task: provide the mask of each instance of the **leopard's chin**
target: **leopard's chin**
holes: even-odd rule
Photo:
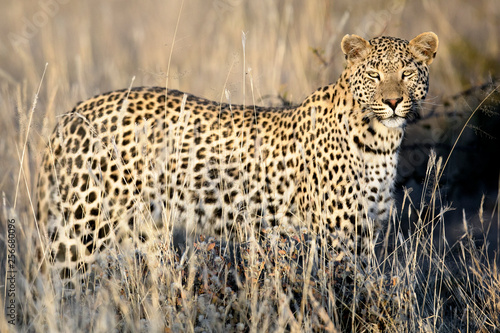
[[[405,126],[406,124],[406,118],[405,118],[395,115],[392,116],[384,119],[380,119],[380,122],[384,125],[389,128],[401,128]]]

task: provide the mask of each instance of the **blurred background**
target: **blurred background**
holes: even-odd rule
[[[0,171],[0,190],[3,195],[2,218],[17,218],[32,226],[35,178],[43,149],[59,115],[72,109],[76,102],[109,90],[145,85],[167,86],[219,101],[250,104],[279,105],[285,101],[296,104],[318,87],[336,81],[344,66],[344,58],[340,49],[340,41],[345,34],[357,34],[366,38],[387,35],[410,39],[424,31],[434,31],[439,37],[438,55],[431,67],[431,88],[421,113],[422,119],[410,126],[402,152],[398,190],[399,210],[409,205],[403,198],[404,187],[412,189],[411,197],[416,206],[428,193],[422,190],[429,153],[433,149],[445,160],[451,155],[439,184],[441,195],[437,210],[450,206],[454,209],[443,216],[450,243],[463,234],[464,217],[473,229],[487,230],[493,220],[489,241],[497,243],[500,136],[498,81],[500,66],[500,5],[497,0],[402,1],[398,0],[314,0],[249,1],[237,0],[28,0],[18,1],[0,0]]]

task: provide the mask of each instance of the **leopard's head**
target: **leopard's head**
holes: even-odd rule
[[[346,35],[342,41],[342,49],[346,57],[350,73],[349,82],[349,87],[355,99],[361,106],[363,110],[367,111],[387,127],[402,127],[406,124],[408,119],[416,114],[419,108],[420,101],[426,97],[429,85],[429,76],[428,67],[435,57],[438,45],[438,37],[432,32],[427,32],[419,35],[410,41],[391,37],[377,37],[368,41],[356,35]]]

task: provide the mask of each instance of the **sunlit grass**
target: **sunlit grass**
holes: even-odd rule
[[[43,285],[43,292],[34,299],[28,293],[18,300],[25,316],[25,325],[36,331],[88,330],[105,332],[114,329],[121,331],[251,331],[334,332],[346,330],[361,331],[410,332],[493,331],[499,327],[498,306],[500,299],[498,272],[495,262],[487,258],[486,244],[479,248],[468,231],[453,248],[446,243],[437,248],[433,235],[437,228],[437,237],[441,237],[448,207],[434,205],[440,195],[435,186],[443,160],[431,154],[426,181],[429,190],[421,202],[413,203],[407,193],[398,216],[393,214],[388,232],[395,237],[386,237],[379,247],[382,254],[365,268],[359,270],[353,281],[345,282],[343,274],[345,268],[353,269],[349,262],[339,266],[334,265],[327,248],[321,247],[306,230],[284,234],[279,228],[263,230],[265,237],[260,241],[243,237],[231,245],[211,237],[199,236],[192,244],[192,248],[184,250],[174,248],[169,236],[150,256],[140,251],[129,253],[118,247],[92,266],[91,288],[81,287],[74,298],[62,298],[54,281],[44,276],[38,283]],[[407,237],[403,237],[399,219],[415,213],[417,217],[414,231]]]

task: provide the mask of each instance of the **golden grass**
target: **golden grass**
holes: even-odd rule
[[[34,218],[34,185],[45,142],[59,115],[70,110],[77,101],[105,91],[136,85],[166,85],[219,101],[230,97],[232,103],[263,104],[274,102],[277,95],[296,103],[319,86],[336,80],[344,65],[339,43],[345,33],[354,33],[367,37],[383,34],[411,38],[424,31],[433,30],[441,38],[438,56],[431,69],[430,103],[436,103],[435,96],[452,95],[474,83],[487,81],[489,75],[499,75],[499,7],[494,0],[437,2],[371,1],[280,1],[202,0],[130,2],[110,1],[28,1],[0,1],[0,12],[7,13],[0,22],[0,134],[0,189],[3,193],[0,231],[2,252],[7,238],[7,220],[16,220],[17,264],[17,323],[11,326],[8,316],[0,315],[0,331],[73,331],[146,331],[183,332],[206,331],[304,331],[375,330],[374,322],[390,332],[491,332],[500,330],[500,285],[496,258],[488,258],[487,241],[478,248],[464,216],[464,236],[458,244],[437,247],[435,237],[442,238],[448,210],[452,209],[440,196],[439,179],[446,170],[438,158],[431,156],[420,202],[407,191],[392,217],[379,259],[342,295],[328,263],[327,250],[314,246],[314,241],[298,233],[294,239],[284,240],[272,229],[265,244],[245,243],[234,252],[213,239],[200,239],[191,253],[176,253],[170,243],[165,244],[160,257],[131,259],[117,253],[110,261],[94,267],[101,284],[72,300],[64,300],[54,291],[51,281],[40,281],[45,293],[33,296],[26,276],[36,273],[32,236],[38,236]],[[486,231],[493,222],[498,225],[498,201],[490,218],[479,215]],[[409,236],[399,225],[406,220],[417,221]],[[1,257],[0,282],[5,282],[7,258]],[[0,307],[5,308],[7,288],[0,288]],[[149,268],[144,275],[143,259]]]

